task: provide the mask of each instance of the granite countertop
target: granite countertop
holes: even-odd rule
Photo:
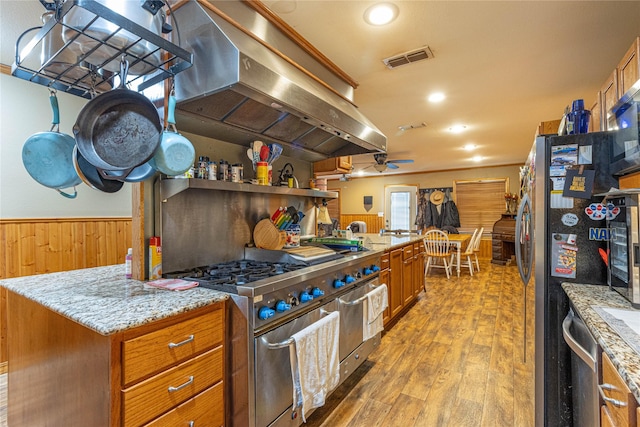
[[[386,235],[382,236],[377,233],[356,233],[354,237],[363,240],[363,246],[369,250],[388,250],[403,246],[412,242],[422,241],[424,237],[423,235],[414,234],[406,235]]]
[[[596,307],[601,307],[633,310],[629,302],[616,292],[611,290],[607,286],[589,285],[570,283],[563,283],[562,287],[568,296],[579,315],[584,321],[604,351],[610,358],[612,362],[636,398],[640,403],[640,353],[636,352],[596,311]],[[637,313],[640,317],[640,309]]]
[[[41,304],[54,311],[102,335],[109,335],[208,305],[227,299],[229,294],[197,287],[181,291],[164,290],[145,286],[145,282],[125,278],[125,265],[108,266],[0,280],[0,286]]]

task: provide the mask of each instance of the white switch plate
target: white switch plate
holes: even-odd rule
[[[384,212],[378,212],[378,217],[383,217],[384,216]]]

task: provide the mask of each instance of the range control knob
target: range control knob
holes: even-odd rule
[[[369,275],[373,273],[373,270],[371,268],[367,267],[365,267],[363,271],[364,275]]]
[[[275,310],[272,309],[268,307],[261,307],[258,312],[258,318],[262,320],[266,320],[275,315]]]
[[[334,288],[340,288],[344,286],[345,284],[345,282],[340,279],[335,279],[333,283]]]
[[[300,294],[300,301],[301,303],[305,303],[310,301],[314,299],[313,295],[312,295],[305,291],[306,292],[304,292]]]
[[[318,287],[314,287],[312,290],[312,293],[313,297],[317,298],[323,296],[324,296],[325,292],[319,288]]]
[[[281,312],[283,312],[291,309],[291,304],[289,304],[282,300],[279,300],[276,304],[276,311]]]
[[[347,275],[345,278],[346,285],[352,283],[356,281],[356,278],[351,275]]]
[[[380,267],[379,266],[374,264],[371,268],[373,272],[378,272],[380,271]]]

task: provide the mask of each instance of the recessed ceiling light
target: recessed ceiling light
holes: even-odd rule
[[[472,160],[475,162],[481,162],[483,159],[483,157],[479,155],[477,155],[472,158]]]
[[[449,128],[449,130],[450,132],[455,133],[460,133],[466,130],[466,126],[462,125],[455,125]]]
[[[477,147],[477,145],[469,143],[470,144],[466,144],[463,148],[467,151],[472,151],[476,149]]]
[[[379,3],[368,7],[364,14],[364,19],[367,23],[378,26],[387,24],[395,20],[398,15],[398,8],[395,4],[389,3]]]
[[[445,99],[445,95],[443,93],[439,92],[429,95],[428,100],[429,102],[436,103],[443,101]]]

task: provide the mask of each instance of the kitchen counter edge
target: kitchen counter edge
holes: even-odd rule
[[[392,250],[396,248],[401,247],[409,243],[417,242],[423,240],[424,236],[415,234],[409,235],[386,235],[382,236],[377,233],[356,233],[353,238],[361,239],[365,248],[369,250]]]
[[[229,295],[225,293],[197,287],[181,291],[170,291],[146,286],[145,282],[124,278],[124,265],[107,266],[13,278],[0,280],[0,286],[40,304],[98,333],[106,336],[228,299]]]
[[[619,373],[626,383],[638,402],[640,403],[640,355],[631,348],[607,323],[592,307],[597,306],[624,309],[633,309],[628,301],[607,286],[570,283],[563,283],[562,286],[580,316],[584,321],[602,349],[609,357]]]

